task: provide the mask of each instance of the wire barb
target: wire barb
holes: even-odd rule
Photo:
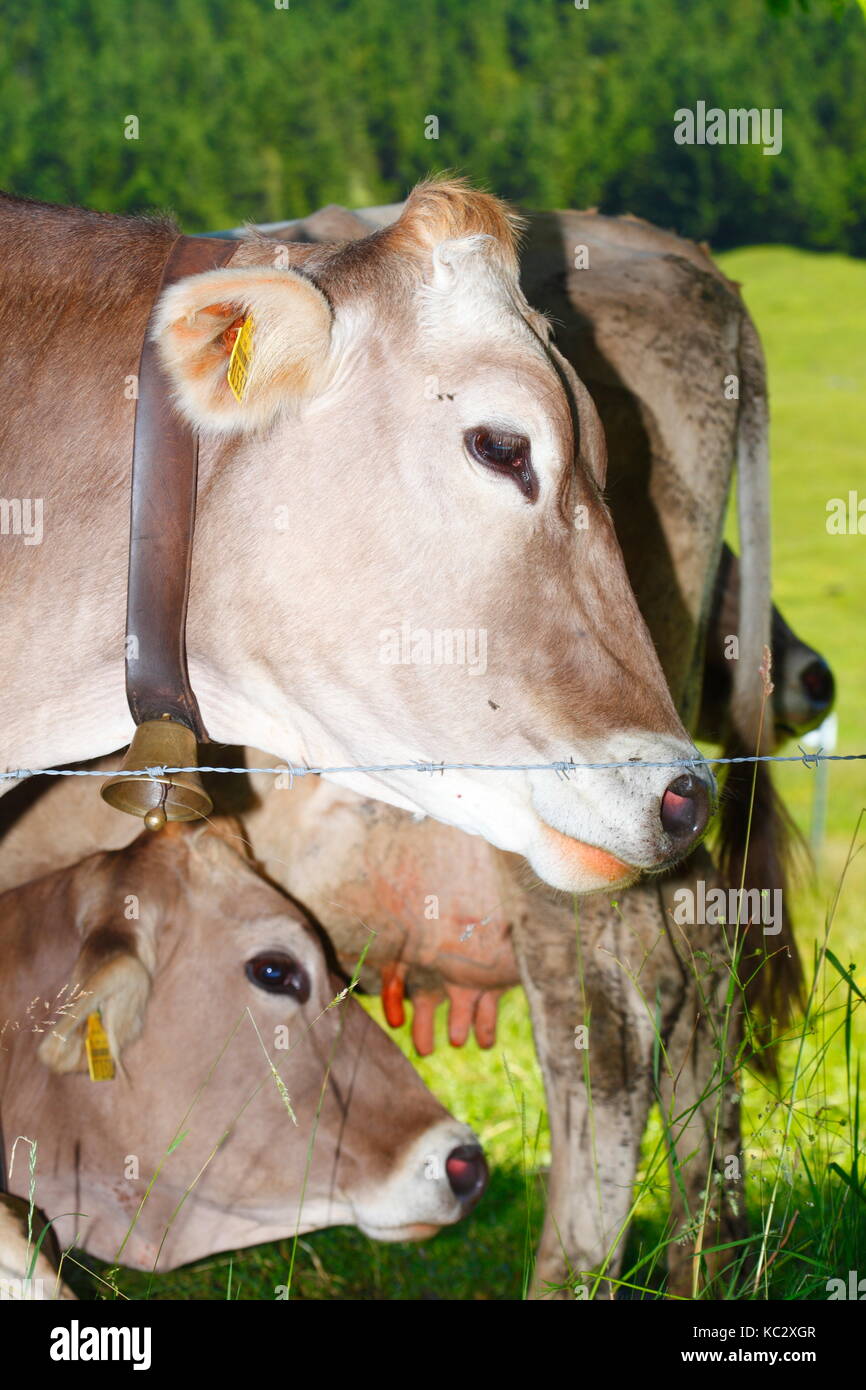
[[[819,761],[827,761],[831,759],[822,758],[823,750],[823,746],[820,746],[816,752],[810,753],[803,749],[802,745],[798,744],[802,757],[802,761],[805,766],[813,769],[817,768]]]

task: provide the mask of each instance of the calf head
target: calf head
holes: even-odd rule
[[[139,1267],[168,1267],[223,1249],[334,1224],[356,1224],[372,1237],[387,1240],[421,1237],[459,1219],[482,1193],[487,1173],[475,1137],[440,1106],[391,1042],[328,970],[320,941],[302,916],[213,830],[176,827],[158,837],[143,836],[125,850],[99,856],[0,898],[5,950],[18,954],[14,1000],[4,991],[3,1017],[24,1016],[36,991],[53,1017],[40,1017],[36,1059],[29,1029],[13,1030],[3,1087],[4,1128],[38,1140],[37,1199],[50,1216],[76,1210],[85,1216],[59,1222],[62,1243],[76,1236],[92,1253]],[[114,1080],[97,1083],[85,1073],[85,1021],[98,1011],[117,1070]],[[23,1169],[12,1178],[19,1190],[28,1180]]]
[[[191,667],[206,722],[214,739],[265,748],[279,758],[342,766],[439,760],[467,766],[434,777],[410,770],[337,775],[345,785],[408,810],[424,812],[526,856],[540,877],[567,890],[588,891],[630,881],[642,870],[666,867],[694,845],[711,813],[712,778],[702,763],[689,770],[645,765],[698,757],[677,717],[648,632],[638,612],[603,495],[606,449],[593,401],[551,342],[549,323],[529,307],[518,285],[515,219],[502,203],[453,181],[419,186],[394,224],[352,243],[315,245],[245,242],[230,267],[181,280],[160,301],[154,332],[180,407],[200,433],[202,474],[188,630]],[[238,400],[227,385],[226,368],[240,324],[253,324],[248,379]],[[625,766],[565,774],[520,768],[568,760]],[[471,766],[479,762],[512,769],[493,773]]]

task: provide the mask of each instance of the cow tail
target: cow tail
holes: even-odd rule
[[[760,1049],[755,1062],[770,1074],[776,1072],[772,1038],[790,1019],[802,992],[802,974],[789,911],[788,887],[792,825],[773,786],[769,764],[739,763],[728,767],[722,796],[719,839],[719,865],[726,888],[759,890],[771,910],[781,903],[780,930],[770,935],[763,930],[770,912],[762,910],[764,921],[741,927],[744,941],[740,972]],[[765,360],[756,329],[744,307],[742,314],[739,351],[739,411],[737,429],[737,489],[741,579],[738,644],[731,700],[731,732],[723,755],[730,757],[768,753],[772,747],[772,710],[761,673],[765,648],[769,648],[771,616],[769,431]]]

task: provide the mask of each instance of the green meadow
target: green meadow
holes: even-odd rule
[[[815,872],[800,875],[794,913],[811,996],[808,1014],[783,1046],[779,1089],[753,1074],[745,1076],[746,1205],[751,1217],[759,1273],[736,1267],[711,1293],[720,1298],[826,1299],[826,1281],[856,1268],[866,1274],[866,1210],[858,1096],[866,1007],[866,857],[849,854],[859,812],[866,804],[866,761],[831,765],[826,832]],[[759,246],[721,256],[726,273],[740,282],[766,347],[771,394],[773,499],[774,596],[793,629],[825,654],[838,678],[839,753],[866,752],[866,635],[863,606],[866,589],[866,535],[829,535],[826,503],[857,488],[866,497],[862,402],[866,385],[866,264],[835,255]],[[501,1005],[499,1046],[485,1054],[471,1041],[462,1051],[449,1048],[441,1015],[436,1053],[415,1065],[449,1109],[476,1127],[492,1165],[490,1190],[470,1220],[423,1245],[379,1246],[352,1229],[334,1230],[219,1257],[160,1278],[101,1270],[99,1285],[66,1266],[82,1295],[135,1298],[273,1299],[276,1286],[289,1284],[292,1299],[508,1299],[522,1296],[543,1212],[545,1166],[550,1159],[543,1096],[523,995],[514,991]],[[656,1117],[647,1134],[630,1241],[622,1276],[626,1294],[664,1286],[664,1246],[677,1235],[666,1227],[667,1179],[662,1156],[662,1127]],[[801,830],[808,836],[816,772],[800,763],[778,769],[778,785]],[[408,1027],[394,1036],[410,1057],[413,1053]],[[378,1000],[366,1004],[381,1021]],[[866,816],[856,844],[866,838]]]

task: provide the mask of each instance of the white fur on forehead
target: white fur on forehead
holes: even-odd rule
[[[491,235],[474,233],[442,241],[434,248],[432,256],[432,276],[418,290],[419,324],[425,337],[437,339],[457,333],[462,335],[505,338],[525,337],[527,321],[542,337],[547,335],[533,322],[536,316],[547,327],[543,317],[534,315],[523,295],[516,276],[503,261],[500,249]]]

